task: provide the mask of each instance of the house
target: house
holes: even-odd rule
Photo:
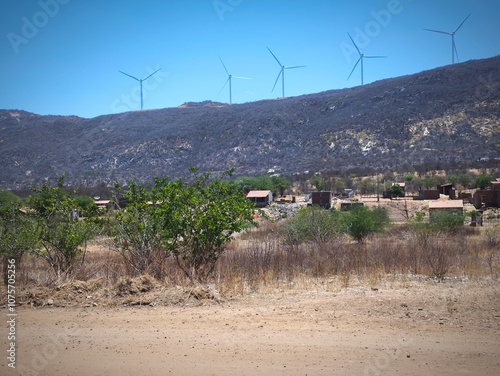
[[[475,208],[478,209],[485,207],[500,207],[500,189],[489,189],[487,190],[476,190],[473,195],[472,202]]]
[[[115,207],[114,202],[113,202],[110,200],[103,200],[99,199],[94,201],[98,209],[104,210],[107,211],[111,211],[116,208]]]
[[[447,212],[452,213],[463,214],[464,204],[463,206],[463,201],[459,200],[441,200],[437,201],[433,201],[429,202],[429,219],[432,221],[434,215],[439,212]]]
[[[246,197],[252,201],[253,202],[254,202],[257,207],[264,207],[272,203],[273,201],[273,196],[271,191],[269,190],[252,190],[247,193]]]
[[[418,198],[420,200],[436,200],[440,198],[440,194],[439,190],[435,189],[429,189],[427,190],[419,190],[418,195],[419,193]]]
[[[345,188],[341,193],[341,198],[350,198],[354,195],[354,191],[353,189]]]
[[[448,196],[450,196],[450,198],[454,198],[455,196],[455,191],[452,183],[446,183],[448,184],[443,184],[438,186],[438,189],[441,195],[442,194]]]
[[[326,209],[330,209],[332,206],[332,201],[333,195],[331,191],[314,191],[312,192],[311,193],[311,205],[314,205],[323,207]]]

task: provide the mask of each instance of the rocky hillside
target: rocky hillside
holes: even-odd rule
[[[232,105],[210,102],[185,104],[177,108],[130,112],[87,119],[71,116],[42,116],[18,110],[0,110],[0,188],[20,188],[67,173],[67,182],[77,185],[92,185],[132,179],[148,181],[157,176],[168,176],[175,179],[186,174],[190,165],[205,170],[221,171],[235,166],[237,175],[263,174],[271,170],[286,175],[311,171],[349,171],[355,169],[380,169],[426,165],[431,168],[465,162],[474,165],[477,161],[500,159],[500,56],[448,66],[407,76],[380,81],[364,86],[290,98]]]

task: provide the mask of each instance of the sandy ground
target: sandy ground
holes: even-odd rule
[[[500,298],[498,281],[471,282],[452,279],[441,283],[432,280],[397,283],[382,283],[378,289],[360,286],[334,291],[273,291],[215,302],[191,299],[181,305],[60,307],[18,307],[16,319],[16,369],[8,368],[6,356],[8,349],[7,332],[9,325],[2,325],[1,339],[2,355],[0,375],[230,375],[498,375],[500,368]],[[3,307],[4,322],[9,318]]]

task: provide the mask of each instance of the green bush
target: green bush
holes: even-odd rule
[[[382,231],[390,225],[390,220],[387,211],[383,208],[370,208],[358,205],[346,212],[342,212],[340,223],[344,231],[360,243],[364,241],[369,235]]]
[[[292,244],[298,244],[306,242],[321,243],[326,243],[340,233],[340,227],[338,224],[339,213],[334,211],[328,210],[314,206],[301,209],[294,217],[290,218],[283,228],[284,233],[287,241]]]
[[[295,217],[291,218],[284,228],[285,234],[288,240],[293,243],[310,242],[323,243],[343,233],[349,235],[359,242],[362,242],[371,234],[382,231],[389,226],[390,222],[388,215],[385,209],[377,208],[370,208],[360,205],[356,205],[348,211],[325,210],[321,208],[313,207],[302,209]]]

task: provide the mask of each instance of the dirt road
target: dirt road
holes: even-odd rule
[[[16,328],[16,369],[9,368],[6,355],[8,347],[6,325],[2,326],[2,357],[0,374],[5,375],[219,375],[498,375],[500,368],[500,299],[498,282],[479,283],[450,281],[440,284],[433,282],[415,283],[400,287],[381,286],[378,290],[361,287],[349,288],[334,292],[277,291],[234,299],[227,299],[221,303],[201,302],[180,306],[106,307],[94,306],[86,308],[18,308]]]

